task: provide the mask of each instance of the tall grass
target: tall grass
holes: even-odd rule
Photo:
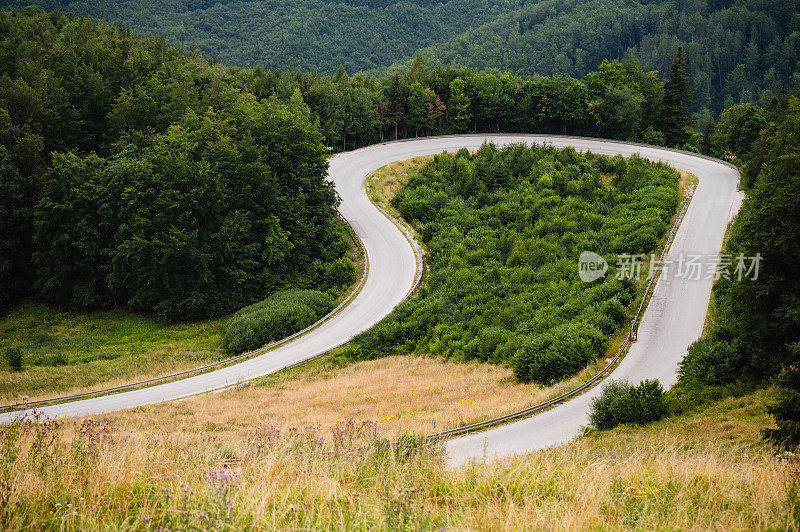
[[[374,422],[346,420],[324,428],[318,425],[287,428],[256,422],[243,427],[210,424],[179,432],[166,422],[156,427],[143,415],[134,423],[101,418],[66,422],[27,420],[0,428],[1,526],[6,529],[92,530],[113,528],[142,530],[157,529],[399,530],[630,529],[799,529],[792,489],[797,483],[798,458],[775,456],[741,420],[762,424],[764,414],[753,407],[763,402],[763,396],[724,402],[714,411],[637,430],[622,428],[528,456],[492,463],[475,463],[455,471],[445,469],[442,448],[410,435],[388,440]],[[736,441],[727,438],[726,419],[738,420]],[[706,429],[686,432],[687,425]]]

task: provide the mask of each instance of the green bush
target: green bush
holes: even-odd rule
[[[679,367],[679,377],[682,382],[694,382],[713,385],[719,385],[732,382],[741,376],[741,371],[744,361],[731,343],[709,337],[700,339],[691,344]]]
[[[543,335],[537,336],[524,343],[511,360],[515,376],[522,382],[534,381],[542,384],[549,385],[575,373],[584,367],[593,359],[603,354],[607,345],[607,339],[598,329],[591,325],[583,323],[572,323],[558,327]]]
[[[355,275],[355,268],[352,262],[345,257],[341,257],[329,264],[327,268],[326,282],[329,286],[336,287],[346,286],[351,284]]]
[[[590,421],[593,426],[600,430],[606,430],[624,423],[642,424],[658,420],[664,417],[667,412],[664,390],[658,380],[646,380],[634,386],[625,381],[613,380],[604,387],[601,395],[593,399]]]
[[[673,214],[679,198],[677,174],[669,167],[639,159],[609,158],[573,150],[517,145],[501,149],[486,143],[474,155],[464,150],[454,154],[439,154],[409,177],[392,202],[408,221],[416,221],[430,250],[430,273],[417,297],[398,306],[392,314],[366,333],[354,338],[359,356],[366,359],[409,352],[428,353],[460,360],[477,360],[511,364],[518,380],[552,383],[577,372],[606,351],[607,337],[626,323],[628,306],[639,290],[637,281],[616,278],[614,267],[619,253],[652,252]],[[577,258],[587,249],[605,256],[612,268],[606,277],[587,284],[578,277]],[[608,185],[614,179],[620,186]]]
[[[4,354],[7,362],[10,368],[15,371],[21,371],[23,363],[23,355],[22,350],[18,347],[10,347],[6,348]]]
[[[296,289],[279,292],[262,301],[241,309],[230,318],[223,327],[223,348],[230,353],[240,353],[260,348],[269,343],[286,337],[311,325],[333,309],[336,301],[329,295],[315,290],[302,290]]]

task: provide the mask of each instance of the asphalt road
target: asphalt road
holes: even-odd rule
[[[707,254],[719,251],[727,224],[741,204],[741,195],[735,190],[739,173],[722,163],[678,152],[603,140],[533,135],[469,135],[430,138],[381,144],[335,156],[331,161],[329,174],[342,198],[341,212],[363,242],[369,258],[370,271],[363,289],[348,307],[313,331],[268,353],[213,372],[147,388],[41,408],[45,414],[56,417],[85,416],[177,399],[214,390],[275,372],[288,365],[340,345],[377,322],[404,298],[414,284],[416,261],[412,247],[401,231],[369,201],[362,189],[364,179],[375,170],[391,162],[460,148],[477,149],[486,140],[502,145],[519,142],[569,146],[598,153],[630,155],[635,153],[652,160],[661,160],[695,174],[699,179],[699,185],[669,254],[676,257],[680,254]],[[712,284],[712,279],[687,280],[663,274],[639,329],[639,339],[611,378],[627,378],[634,382],[647,378],[658,378],[667,387],[675,382],[677,365],[690,343],[699,337],[704,321]],[[589,403],[601,388],[596,389],[539,415],[487,431],[447,441],[450,463],[457,466],[471,458],[502,457],[537,449],[569,440],[586,424]],[[9,420],[20,413],[0,414],[0,422]]]

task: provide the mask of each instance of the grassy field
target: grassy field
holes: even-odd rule
[[[252,385],[242,389],[225,391],[211,396],[198,396],[181,401],[153,405],[117,415],[117,419],[134,420],[145,412],[148,419],[157,424],[170,424],[183,430],[209,423],[225,427],[247,427],[256,422],[267,422],[284,429],[318,423],[332,425],[344,419],[369,419],[378,423],[382,434],[395,439],[404,433],[427,434],[494,417],[527,407],[558,395],[584,381],[601,367],[597,363],[571,379],[550,387],[517,383],[510,368],[484,363],[456,363],[416,356],[396,356],[337,367],[323,359],[287,372],[255,381]]]
[[[398,217],[401,215],[391,206],[390,201],[401,187],[407,182],[411,173],[418,170],[433,159],[435,155],[428,155],[391,163],[375,171],[366,181],[365,187],[372,201],[385,208],[389,209]]]
[[[117,310],[86,313],[63,310],[35,303],[29,303],[18,306],[0,318],[0,342],[8,346],[15,345],[23,350],[23,371],[13,371],[4,359],[0,364],[0,401],[7,403],[19,400],[24,394],[34,398],[51,397],[77,390],[96,389],[190,368],[225,357],[220,348],[222,320],[210,320],[184,324],[166,325],[148,317]]]
[[[184,424],[177,409],[173,418],[131,414],[63,422],[20,423],[0,428],[0,528],[48,530],[152,529],[409,530],[659,529],[664,530],[797,530],[800,523],[797,456],[778,456],[760,440],[757,429],[770,424],[763,407],[775,396],[772,391],[760,391],[745,397],[726,399],[701,412],[671,418],[645,428],[622,427],[606,433],[588,435],[571,444],[499,462],[474,464],[454,471],[445,468],[441,447],[428,445],[413,436],[386,439],[386,427],[373,421],[345,419],[331,425],[305,424],[282,427],[252,419],[249,423],[231,423],[221,416]],[[191,414],[192,402],[176,403]]]

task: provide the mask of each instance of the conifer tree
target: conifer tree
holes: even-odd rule
[[[694,120],[686,105],[691,101],[691,92],[689,86],[689,80],[685,70],[686,63],[682,47],[679,47],[670,68],[669,76],[664,85],[664,94],[660,125],[660,129],[664,134],[667,146],[681,146],[689,140],[690,136],[689,127],[693,124]]]
[[[777,383],[780,393],[778,402],[766,410],[774,419],[778,428],[774,429],[763,429],[762,434],[768,440],[792,450],[800,445],[800,367],[793,365],[784,369],[778,378]],[[795,355],[800,354],[800,343],[793,347]]]

